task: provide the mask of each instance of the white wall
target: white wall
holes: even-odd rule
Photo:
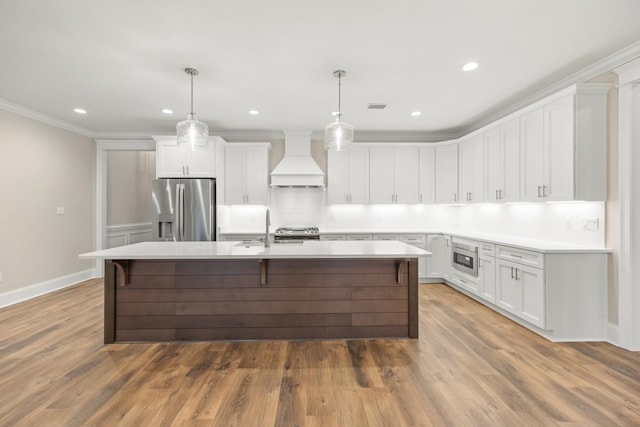
[[[90,269],[94,266],[91,261],[79,261],[78,254],[92,250],[94,231],[95,143],[89,138],[18,115],[0,109],[0,180],[2,184],[2,200],[0,212],[0,271],[3,275],[3,280],[0,284],[0,295]],[[64,215],[57,215],[57,207],[64,207]]]

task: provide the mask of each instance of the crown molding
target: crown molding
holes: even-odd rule
[[[599,75],[616,69],[632,62],[640,57],[640,41],[638,41],[558,81],[532,94],[519,99],[519,100],[488,114],[466,126],[461,127],[461,132],[458,136],[460,137],[492,123],[503,117],[515,112],[533,103],[549,96],[574,84],[582,83]]]
[[[0,108],[7,111],[47,124],[84,136],[91,138],[94,138],[95,133],[85,128],[77,126],[68,122],[60,120],[36,111],[2,99],[0,99]]]

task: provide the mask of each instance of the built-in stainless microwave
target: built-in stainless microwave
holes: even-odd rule
[[[460,271],[475,277],[478,277],[478,247],[474,245],[466,244],[458,242],[453,242],[452,251],[452,267]]]

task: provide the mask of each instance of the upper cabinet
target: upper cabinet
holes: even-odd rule
[[[435,147],[431,146],[428,147],[422,146],[419,149],[419,203],[430,204],[435,202],[435,184],[436,180],[435,175]]]
[[[365,204],[369,203],[369,148],[355,146],[350,149],[345,151],[334,151],[332,150],[328,152],[328,165],[327,182],[328,180],[327,199],[329,204]]]
[[[209,143],[207,147],[192,147],[189,145],[178,146],[176,136],[153,136],[156,143],[156,174],[157,178],[216,178],[216,145],[221,138],[213,136],[209,138]]]
[[[385,146],[370,148],[369,179],[370,203],[379,204],[389,204],[393,203],[406,204],[413,204],[419,202],[419,147],[397,147]]]
[[[232,143],[225,146],[225,175],[224,192],[226,205],[268,205],[268,183],[269,153],[270,143]]]
[[[450,143],[445,145],[440,145],[435,148],[435,170],[436,180],[435,197],[436,203],[455,203],[459,201],[458,192],[458,143]]]
[[[593,201],[604,200],[606,196],[606,159],[607,95],[610,85],[594,84],[586,84],[573,87],[565,94],[522,116],[521,143],[522,147],[521,166],[521,200],[526,201],[555,201],[586,200]]]
[[[519,202],[520,182],[520,118],[514,118],[485,132],[485,166],[486,170],[485,177],[485,195],[486,201],[497,202]]]
[[[481,134],[459,142],[459,200],[462,202],[472,203],[483,202],[485,198],[484,193],[484,181],[485,177],[484,160],[484,136]]]

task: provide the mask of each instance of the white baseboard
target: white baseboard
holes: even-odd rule
[[[86,280],[97,277],[95,269],[88,269],[79,272],[49,280],[25,287],[3,293],[0,293],[0,308],[5,307],[58,290]]]
[[[611,323],[607,323],[607,342],[608,342],[613,345],[620,347],[619,332],[619,326],[615,324]]]

